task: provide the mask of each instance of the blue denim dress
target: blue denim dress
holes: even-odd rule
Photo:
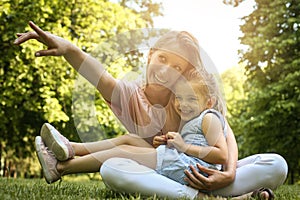
[[[179,152],[174,148],[170,148],[165,145],[160,145],[157,149],[157,162],[156,171],[161,174],[182,184],[188,184],[184,180],[185,175],[184,170],[190,170],[189,166],[192,165],[196,167],[196,163],[198,163],[205,167],[220,170],[222,169],[222,165],[212,164],[204,161],[198,158],[191,156],[184,154],[186,153]],[[208,113],[212,113],[218,116],[222,123],[224,132],[224,136],[226,137],[226,127],[224,117],[217,111],[213,109],[209,109],[204,111],[197,117],[191,120],[185,124],[181,131],[181,135],[185,143],[191,144],[199,146],[208,146],[208,142],[204,136],[202,129],[202,123],[204,115]],[[207,176],[207,173],[199,172],[204,175]]]

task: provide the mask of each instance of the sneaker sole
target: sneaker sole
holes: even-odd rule
[[[58,161],[64,161],[68,160],[69,156],[68,149],[66,145],[60,140],[60,136],[59,136],[51,125],[47,123],[46,123],[42,126],[40,134],[44,143],[54,154]]]
[[[38,135],[35,139],[35,143],[36,153],[40,164],[42,168],[45,179],[48,184],[50,184],[55,181],[53,181],[52,182],[51,177],[47,172],[50,170],[47,167],[47,166],[42,154],[42,151],[39,144],[42,142],[42,138],[39,136]]]

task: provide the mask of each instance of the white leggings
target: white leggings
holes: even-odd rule
[[[174,181],[155,172],[154,170],[139,164],[133,160],[121,158],[112,158],[104,162],[100,170],[100,173],[105,184],[112,189],[117,191],[129,193],[140,193],[144,195],[153,195],[155,194],[162,197],[176,198],[187,197],[191,199],[195,198],[198,192],[197,190]],[[213,191],[213,195],[228,196],[238,196],[252,191],[261,187],[274,189],[283,184],[286,178],[288,170],[287,164],[283,157],[277,154],[256,154],[238,161],[236,173],[236,177],[233,183],[219,190]]]

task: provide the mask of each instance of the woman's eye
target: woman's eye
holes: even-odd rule
[[[159,61],[163,63],[167,62],[166,61],[166,57],[161,55],[159,57]]]
[[[173,67],[178,71],[181,71],[181,67],[177,65]]]

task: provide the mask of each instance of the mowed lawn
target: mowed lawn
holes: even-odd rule
[[[0,178],[0,200],[15,200],[20,199],[24,200],[28,199],[33,200],[49,199],[54,200],[61,200],[74,199],[78,200],[85,199],[97,199],[101,200],[106,199],[131,199],[129,200],[138,199],[147,199],[151,200],[158,199],[168,199],[166,198],[159,198],[156,196],[147,197],[136,194],[123,194],[110,190],[106,188],[102,181],[98,180],[67,180],[49,185],[42,179],[26,179]],[[300,189],[299,185],[283,185],[275,191],[276,199],[281,200],[300,200]],[[211,197],[206,200],[216,199]]]

